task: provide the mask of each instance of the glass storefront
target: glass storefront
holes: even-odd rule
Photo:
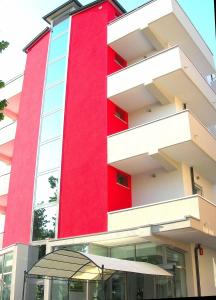
[[[109,248],[93,244],[87,244],[71,245],[55,248],[57,249],[62,248],[74,251],[79,251],[85,253],[89,253],[97,255],[114,257],[115,258],[140,261],[158,265],[175,275],[171,278],[160,276],[154,276],[130,273],[125,273],[117,272],[107,281],[105,286],[106,296],[106,300],[128,300],[155,299],[162,298],[187,297],[185,262],[184,253],[180,252],[165,245],[158,245],[151,243],[143,243],[139,244],[127,245]],[[70,285],[70,291],[66,299],[66,292],[68,291],[66,282],[62,283],[57,281],[53,283],[52,294],[55,300],[63,299],[92,300],[101,299],[101,295],[102,291],[101,286],[101,282],[80,282],[80,286],[77,282],[77,289],[71,289],[71,282]],[[58,290],[59,285],[59,293],[63,294],[58,297],[55,291]]]
[[[11,281],[12,275],[13,254],[12,252],[11,252],[9,252],[5,254],[0,256],[0,299],[3,300],[10,300]]]

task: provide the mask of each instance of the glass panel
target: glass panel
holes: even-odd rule
[[[175,298],[174,293],[174,288],[173,284],[172,279],[160,276],[155,276],[156,286],[156,298]]]
[[[53,39],[61,33],[67,30],[68,30],[69,25],[69,21],[70,19],[68,18],[66,19],[53,27],[52,34],[52,39]]]
[[[6,273],[11,272],[12,270],[13,258],[13,254],[11,251],[10,253],[6,253],[4,256],[4,263],[3,272]]]
[[[65,33],[56,39],[52,41],[49,51],[49,62],[50,62],[62,56],[66,55],[67,48],[68,42],[67,44],[68,37],[68,33]]]
[[[150,263],[158,265],[162,265],[163,263],[162,247],[161,246],[157,246],[151,243],[143,243],[145,244],[140,244],[136,245],[136,260]]]
[[[108,256],[108,249],[105,247],[100,246],[92,244],[88,247],[90,247],[90,253],[96,255],[104,256]]]
[[[43,112],[44,114],[57,109],[63,107],[64,97],[64,89],[65,85],[62,81],[62,83],[58,84],[55,86],[46,90],[44,100]]]
[[[62,81],[65,79],[66,65],[66,58],[63,58],[59,60],[54,62],[54,63],[49,64],[48,67],[47,75],[46,86],[53,84],[57,82]]]
[[[78,244],[76,245],[69,245],[61,247],[59,248],[64,249],[65,249],[73,251],[81,252],[86,253],[88,253],[88,244]]]
[[[174,265],[185,267],[185,263],[184,254],[176,251],[172,249],[168,248],[166,249],[167,253],[167,263],[170,264],[176,264]]]
[[[68,299],[68,285],[67,281],[57,280],[53,280],[52,285],[52,300],[64,300]]]
[[[61,163],[61,146],[62,148],[61,140],[59,139],[54,141],[53,141],[41,146],[40,145],[39,157],[38,172],[41,172],[59,167]]]
[[[12,275],[10,274],[6,274],[5,276],[4,274],[3,280],[5,285],[10,285],[11,283],[11,279]]]
[[[62,110],[47,116],[42,119],[41,137],[40,141],[41,143],[45,141],[59,136],[62,134],[63,120],[63,112]]]
[[[0,274],[2,274],[3,270],[3,256],[0,256]]]
[[[131,246],[115,247],[111,248],[111,257],[130,260],[135,260],[135,246],[133,245],[129,245]]]
[[[10,300],[10,287],[4,287],[3,289],[3,293],[2,300]]]
[[[57,171],[55,172],[51,172],[47,174],[41,175],[37,177],[36,186],[36,190],[35,205],[39,205],[44,204],[56,202],[58,197],[59,179],[59,172]]]
[[[50,206],[52,207],[42,208],[38,209],[34,211],[34,215],[33,232],[33,240],[39,240],[47,238],[54,238],[55,236],[56,216],[56,206]]]

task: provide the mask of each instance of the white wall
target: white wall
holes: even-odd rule
[[[164,201],[177,198],[184,197],[184,192],[183,179],[181,169],[176,170],[171,172],[167,172],[161,169],[148,173],[136,175],[132,177],[132,196],[133,206],[137,206],[147,204]],[[153,172],[157,177],[152,177]]]
[[[200,274],[201,284],[201,292],[202,296],[211,296],[216,295],[216,251],[212,249],[204,247],[204,254],[203,256],[199,256]]]
[[[216,203],[216,186],[214,185],[208,180],[199,173],[196,172],[196,170],[194,170],[194,180],[196,184],[202,187],[203,194],[202,196],[208,200],[214,203]]]
[[[143,124],[160,118],[165,117],[172,114],[176,113],[176,106],[173,102],[173,104],[162,105],[158,104],[146,106],[136,111],[129,113],[129,128]]]

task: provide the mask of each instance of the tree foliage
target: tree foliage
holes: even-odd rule
[[[6,106],[7,108],[7,102],[4,98],[4,100],[0,100],[0,120],[1,122],[4,118],[3,110],[4,110]],[[6,49],[9,45],[10,44],[6,41],[2,40],[0,43],[0,53],[2,53],[2,51]],[[1,79],[0,81],[0,88],[3,88],[5,85],[3,81]]]

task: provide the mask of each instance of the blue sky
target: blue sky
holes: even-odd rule
[[[20,1],[12,0],[1,0],[0,21],[0,40],[4,39],[10,42],[10,47],[0,55],[0,78],[6,81],[23,72],[26,57],[22,50],[26,44],[30,41],[42,30],[46,27],[46,23],[42,20],[42,16],[64,3],[67,0],[18,0]],[[178,1],[204,39],[216,58],[216,45],[215,36],[214,13],[214,0],[178,0]],[[120,4],[128,11],[129,11],[149,1],[146,0],[119,0]],[[93,1],[85,0],[79,0],[83,5]]]

